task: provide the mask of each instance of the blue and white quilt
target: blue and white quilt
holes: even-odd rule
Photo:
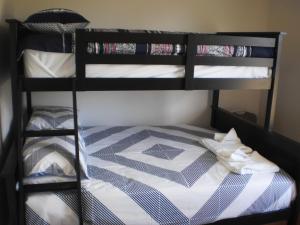
[[[272,211],[287,208],[295,196],[295,183],[283,170],[277,173],[246,175],[238,175],[230,172],[220,163],[213,154],[198,143],[204,137],[213,137],[215,132],[191,126],[141,127],[123,127],[95,127],[84,129],[81,133],[85,141],[88,165],[89,179],[82,180],[82,202],[84,224],[118,224],[142,225],[146,224],[179,225],[197,225],[210,223],[218,220],[252,214]],[[27,202],[26,218],[28,224],[40,224],[63,225],[78,224],[76,194],[70,191],[55,193],[38,193],[29,195]]]

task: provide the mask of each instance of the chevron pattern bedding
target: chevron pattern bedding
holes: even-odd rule
[[[24,173],[25,177],[35,177],[39,178],[41,176],[56,176],[64,178],[71,178],[75,179],[76,175],[75,164],[75,147],[74,136],[61,136],[57,137],[37,137],[27,138],[23,149],[24,169]],[[79,152],[80,158],[80,162],[82,174],[84,176],[88,176],[86,162],[85,153],[81,147]]]
[[[51,106],[37,106],[33,108],[33,112],[30,120],[27,126],[27,130],[32,130],[34,131],[41,130],[66,129],[73,129],[74,127],[73,114],[73,110],[71,107]]]
[[[205,224],[226,218],[230,218],[257,213],[267,212],[282,209],[289,206],[295,195],[295,184],[288,174],[283,171],[273,174],[238,175],[231,173],[217,161],[215,156],[198,143],[204,137],[214,137],[214,132],[196,127],[188,126],[142,127],[123,127],[93,127],[84,129],[81,133],[84,139],[86,147],[88,170],[90,179],[82,180],[83,215],[85,224],[134,224],[138,225],[151,224],[175,225],[182,224]],[[26,219],[28,224],[50,224],[55,225],[78,224],[75,192],[38,193],[29,195],[27,202]]]
[[[33,108],[33,112],[31,117],[27,125],[26,130],[31,131],[50,130],[69,129],[73,129],[74,127],[73,112],[73,108],[71,107],[57,106],[36,106]],[[82,149],[84,149],[84,142],[79,132],[79,144]],[[80,121],[78,121],[78,125],[80,125]]]
[[[74,180],[76,176],[75,165],[75,145],[74,136],[60,136],[58,137],[37,137],[27,138],[23,148],[24,170],[24,174],[26,178],[35,177],[39,178],[47,176],[58,177],[60,181],[69,181],[70,177]],[[52,130],[65,129],[73,129],[74,127],[73,109],[71,107],[53,106],[34,106],[33,112],[26,129],[30,131]],[[84,142],[79,132],[80,162],[81,166],[82,175],[86,177],[88,176],[85,156],[84,148],[85,150]]]

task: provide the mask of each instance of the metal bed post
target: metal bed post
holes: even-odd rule
[[[81,192],[81,174],[80,163],[79,156],[80,158],[79,151],[79,147],[78,128],[78,122],[77,107],[76,82],[76,78],[74,78],[73,83],[72,97],[73,99],[73,111],[74,123],[74,127],[75,135],[74,133],[75,141],[75,151],[76,155],[75,162],[76,178],[77,194],[77,200],[79,224],[82,225],[83,223],[82,209]]]
[[[287,225],[297,225],[300,220],[300,191],[299,189],[300,185],[300,180],[299,178],[296,182],[297,188],[297,194],[296,198],[293,203],[292,205],[291,214],[288,220],[288,221]]]
[[[27,115],[27,120],[28,122],[32,114],[32,96],[30,91],[26,91],[26,99]]]
[[[276,102],[278,90],[279,73],[280,53],[281,55],[282,44],[283,34],[279,33],[276,37],[275,48],[275,55],[274,60],[271,77],[271,88],[268,92],[267,102],[265,118],[264,128],[269,131],[272,131],[274,125],[276,106]]]
[[[18,75],[17,58],[17,45],[19,25],[17,21],[9,21],[10,23],[10,70],[12,79],[11,83],[12,87],[12,94],[13,116],[13,122],[14,136],[16,144],[17,158],[17,172],[18,190],[17,195],[18,193],[18,224],[21,225],[25,224],[25,199],[23,185],[23,166],[22,147],[23,143],[22,126],[22,82]]]
[[[75,162],[77,190],[78,212],[78,216],[80,225],[84,224],[83,223],[82,207],[81,184],[81,174],[79,154],[78,122],[77,99],[77,90],[84,90],[85,69],[85,65],[83,62],[84,55],[82,55],[84,51],[84,45],[85,43],[82,37],[82,33],[85,31],[80,29],[76,31],[75,37],[76,39],[76,50],[75,54],[76,70],[76,76],[73,80],[72,88],[73,108],[74,119],[75,141],[76,158]]]
[[[190,34],[188,35],[187,36],[187,48],[186,55],[185,74],[185,85],[184,83],[185,90],[192,90],[194,87],[193,83],[194,73],[194,60],[196,53],[196,46],[195,41],[194,34]]]
[[[79,29],[77,30],[76,31],[76,37],[75,35],[76,41],[75,59],[76,65],[76,77],[77,85],[76,85],[79,90],[84,90],[85,84],[84,86],[85,80],[85,66],[84,59],[85,55],[84,47],[86,43],[83,38],[85,36],[83,35],[84,31],[85,30]]]
[[[220,91],[218,90],[213,90],[212,102],[211,109],[211,124],[210,122],[211,127],[215,127],[216,125],[216,110],[218,109],[219,105],[219,99]]]

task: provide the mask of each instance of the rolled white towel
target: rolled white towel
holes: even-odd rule
[[[231,144],[219,142],[211,139],[206,138],[201,141],[204,146],[211,151],[218,157],[233,161],[248,161],[248,155],[246,154],[252,152],[252,148],[250,152],[249,148],[245,148],[242,144],[230,143]],[[246,153],[245,150],[245,149],[246,149]]]
[[[207,145],[207,149],[208,148],[216,154],[216,155],[220,153],[225,154],[230,154],[238,149],[242,152],[247,153],[251,153],[253,150],[251,148],[244,145],[239,138],[235,130],[236,129],[231,129],[227,134],[221,133],[216,133],[214,137],[215,141],[211,139],[203,139],[204,145]]]
[[[218,156],[217,157],[220,162],[229,170],[235,173],[242,174],[242,175],[246,174],[267,173],[274,173],[279,171],[280,169],[277,165],[263,157],[258,152],[254,151],[252,153],[248,154],[248,159],[246,160],[240,161],[236,160],[229,160],[226,158],[222,158]]]
[[[206,138],[201,141],[204,146],[215,154],[217,158],[226,168],[235,173],[242,174],[267,173],[272,173],[277,172],[280,170],[278,166],[262,156],[257,152],[252,150],[250,147],[246,146],[241,142],[234,129],[232,129],[226,134],[215,134],[215,140]]]

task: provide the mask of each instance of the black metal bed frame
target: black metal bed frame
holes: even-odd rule
[[[131,90],[213,90],[211,121],[211,126],[221,131],[225,132],[234,127],[238,132],[243,142],[252,147],[287,171],[297,181],[297,198],[289,208],[275,212],[265,213],[218,221],[211,224],[239,224],[244,225],[263,224],[287,219],[289,225],[296,225],[299,216],[300,208],[299,186],[300,180],[300,144],[272,132],[275,112],[275,106],[277,91],[280,54],[283,33],[277,32],[224,33],[208,34],[158,34],[89,32],[85,30],[76,30],[76,78],[68,78],[51,79],[43,78],[25,78],[22,65],[17,59],[17,44],[22,35],[22,25],[16,20],[8,20],[10,27],[10,58],[11,62],[10,69],[12,77],[13,117],[13,127],[17,161],[15,154],[11,154],[6,161],[6,168],[14,172],[17,164],[17,180],[20,184],[17,193],[11,181],[7,188],[12,204],[10,212],[11,216],[18,215],[18,224],[25,224],[24,212],[25,208],[25,193],[32,192],[54,191],[75,189],[80,191],[80,177],[77,175],[77,182],[69,182],[64,184],[22,185],[23,171],[22,146],[26,137],[35,136],[46,136],[75,135],[76,145],[76,154],[78,154],[78,136],[76,92],[80,91]],[[74,112],[74,130],[68,130],[32,132],[24,131],[32,112],[31,93],[36,91],[72,91]],[[86,78],[85,73],[85,65],[90,64],[101,64],[147,64],[180,65],[185,66],[185,78]],[[264,127],[260,127],[242,119],[219,107],[219,92],[226,89],[241,90],[239,89],[267,90],[268,94]],[[105,42],[164,43],[185,44],[187,48],[186,55],[175,56],[129,55],[89,55],[86,51],[86,42]],[[266,79],[214,78],[193,78],[194,65],[219,65],[272,67],[272,76]],[[200,44],[257,46],[262,47],[272,47],[276,50],[274,58],[229,58],[196,56],[196,47]],[[25,91],[26,95],[26,106],[24,111],[22,98]],[[18,195],[18,205],[15,205],[14,193]],[[75,170],[79,171],[79,162],[77,157]],[[80,222],[82,225],[82,215],[80,212]],[[78,194],[80,210],[80,194]],[[13,219],[10,224],[15,224]]]

